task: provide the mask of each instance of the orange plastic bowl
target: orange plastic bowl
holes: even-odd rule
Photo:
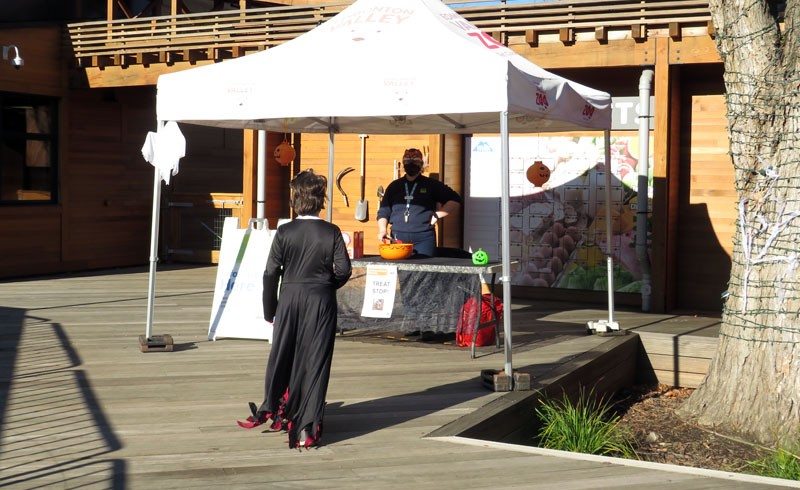
[[[405,259],[411,256],[413,252],[413,244],[409,243],[394,243],[390,244],[383,244],[379,245],[379,251],[381,258],[389,260],[398,260]]]

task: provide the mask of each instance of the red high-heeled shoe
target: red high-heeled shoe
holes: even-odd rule
[[[317,436],[312,436],[308,428],[301,430],[297,438],[296,446],[295,447],[299,449],[308,449],[312,447],[318,447],[322,444],[320,442],[321,432],[319,429],[317,432]]]
[[[265,413],[258,413],[258,408],[253,402],[249,402],[249,407],[251,412],[251,416],[248,416],[245,421],[241,421],[237,420],[237,424],[241,427],[248,429],[251,429],[260,425],[264,424],[269,418],[269,414]]]

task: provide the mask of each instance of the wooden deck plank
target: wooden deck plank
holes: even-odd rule
[[[617,488],[767,488],[765,483],[713,477],[670,467],[658,470],[611,459],[592,461],[534,452],[534,448],[426,436],[439,429],[517,395],[489,391],[480,384],[480,369],[502,369],[503,353],[490,348],[472,360],[465,348],[337,337],[325,423],[325,446],[314,451],[288,451],[285,434],[239,429],[233,421],[247,415],[246,402],[260,398],[269,343],[234,339],[206,341],[215,268],[200,267],[167,269],[158,273],[154,332],[173,334],[179,349],[170,353],[140,353],[137,338],[144,331],[147,273],[139,269],[0,282],[0,410],[0,486],[12,488],[218,488],[225,486],[239,489],[275,487],[310,488]],[[515,346],[514,367],[533,371],[536,379],[545,380],[558,370],[580,365],[579,357],[608,343],[610,338],[583,335],[581,323],[596,316],[596,310],[559,315],[554,309],[551,313],[520,312],[520,324],[535,326],[538,322],[523,316],[552,317],[539,323],[549,336]],[[653,321],[635,314],[630,320],[639,325]],[[514,311],[529,307],[513,304]]]

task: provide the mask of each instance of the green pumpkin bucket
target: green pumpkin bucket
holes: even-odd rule
[[[472,254],[472,260],[473,264],[478,265],[484,265],[488,264],[489,260],[488,254],[480,248]]]

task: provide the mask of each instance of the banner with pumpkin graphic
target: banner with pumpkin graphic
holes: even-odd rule
[[[511,277],[513,285],[593,290],[607,290],[607,273],[605,254],[609,246],[615,263],[615,290],[622,292],[639,292],[641,269],[635,252],[638,173],[638,136],[632,131],[611,137],[612,202],[605,203],[604,144],[602,136],[511,136],[509,146],[510,170],[509,178],[511,231],[510,236],[511,259],[521,264]],[[501,192],[499,138],[492,136],[474,136],[472,140],[465,199],[465,243],[474,250],[481,248],[494,258],[500,258],[499,224],[493,209],[498,208]],[[605,235],[606,206],[611,206],[612,234],[610,241]],[[652,155],[648,162],[648,199],[652,199]]]

